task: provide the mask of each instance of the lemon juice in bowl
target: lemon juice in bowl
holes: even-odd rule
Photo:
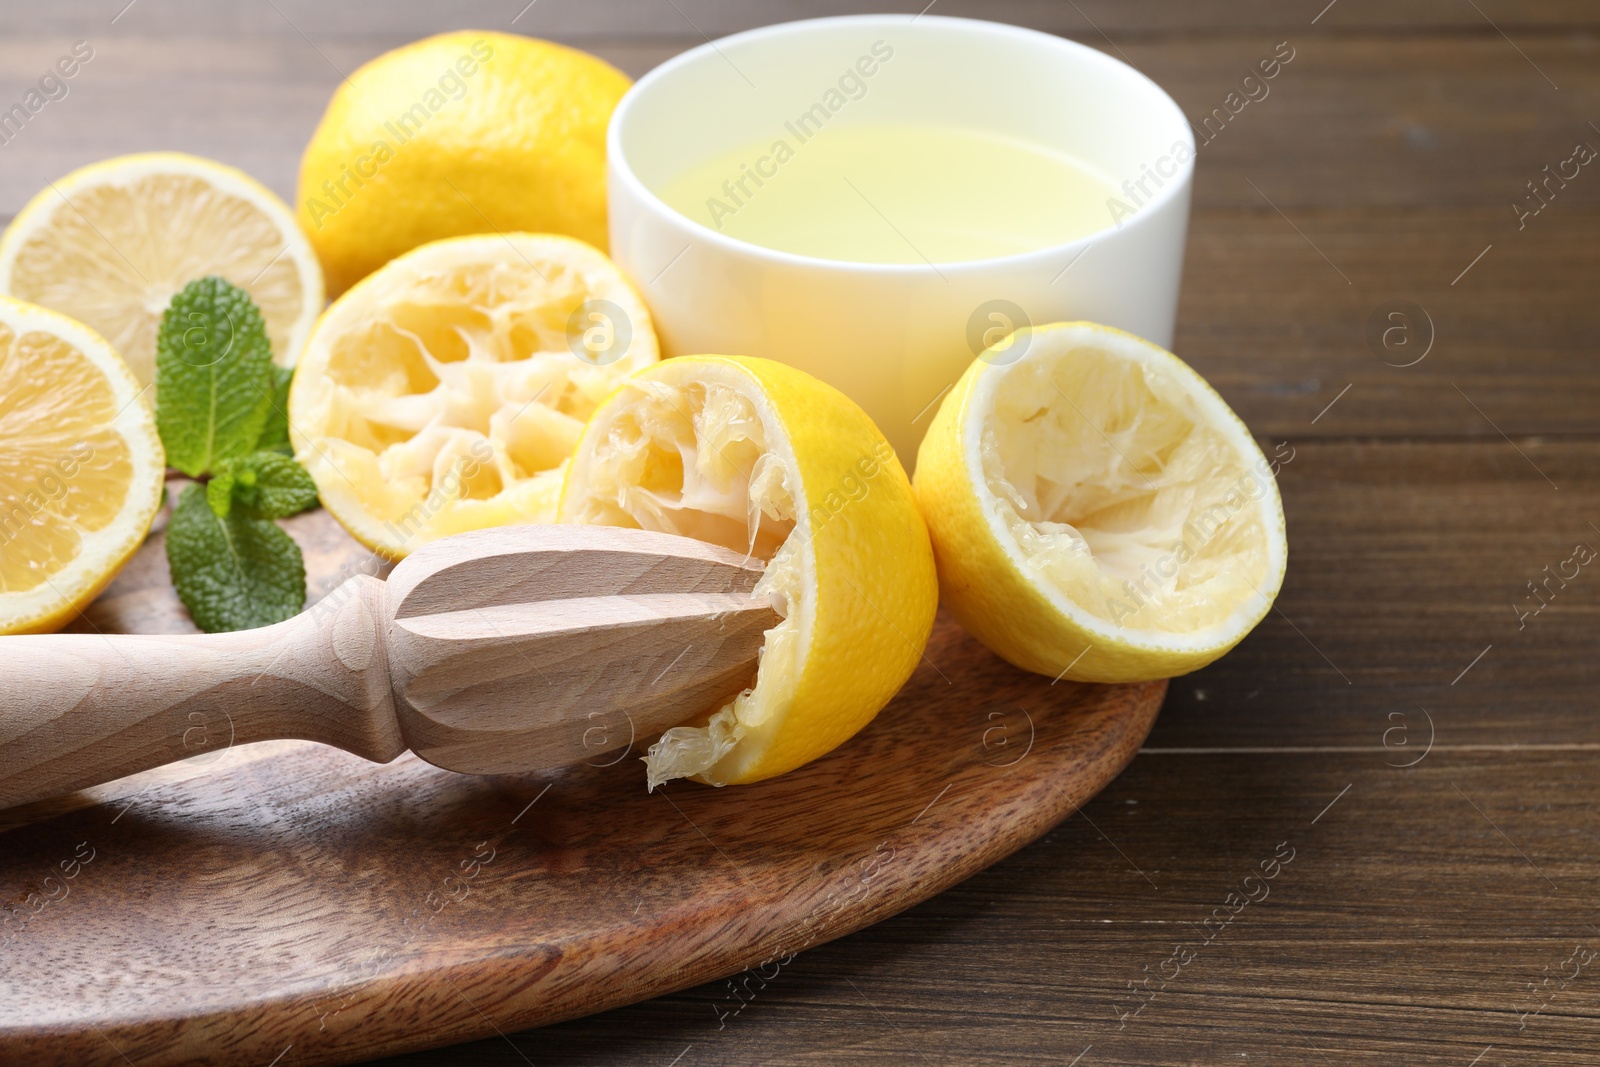
[[[823,259],[882,264],[951,263],[1015,255],[1077,240],[1106,227],[1110,180],[1072,156],[1024,139],[945,124],[907,122],[857,125],[807,132],[790,126],[779,139],[753,141],[692,166],[662,189],[662,200],[686,217],[735,239],[782,252]]]
[[[607,157],[610,253],[649,306],[666,357],[702,353],[748,354],[790,363],[835,386],[866,409],[909,468],[937,403],[977,356],[1013,327],[1076,320],[1099,321],[1164,345],[1171,345],[1187,222],[1195,138],[1180,108],[1148,78],[1112,57],[1062,38],[995,23],[926,15],[841,16],[773,26],[729,36],[670,60],[639,80],[617,107],[608,130]]]

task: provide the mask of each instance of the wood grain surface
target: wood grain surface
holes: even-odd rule
[[[1600,5],[1579,0],[941,0],[930,12],[995,18],[1063,34],[1130,61],[1168,89],[1195,122],[1220,104],[1256,58],[1287,39],[1297,58],[1200,153],[1176,350],[1210,378],[1265,442],[1297,450],[1282,474],[1292,556],[1278,611],[1222,662],[1174,683],[1143,753],[1105,792],[1030,847],[901,915],[802,954],[753,994],[720,981],[589,1018],[385,1062],[709,1067],[754,1064],[1416,1064],[1443,1067],[1595,1063],[1600,1042],[1600,973],[1575,964],[1600,945],[1600,717],[1597,706],[1600,581],[1587,566],[1532,617],[1528,586],[1569,559],[1578,540],[1600,548],[1600,302],[1596,301],[1600,174],[1588,168],[1521,229],[1511,205],[1579,139],[1600,146]],[[237,163],[290,197],[299,152],[342,71],[422,33],[473,25],[551,36],[595,51],[635,75],[708,36],[785,19],[860,10],[847,0],[539,0],[323,5],[304,0],[137,0],[0,6],[0,99],[12,99],[75,39],[95,40],[98,55],[69,95],[0,152],[0,216],[76,164],[137,148],[178,147]],[[1368,320],[1397,301],[1421,307],[1435,343],[1415,365],[1368,341]],[[1204,924],[1284,842],[1296,858],[1209,943]],[[1174,948],[1205,942],[1172,978]]]
[[[1081,806],[1126,765],[1153,723],[1167,683],[1111,687],[1051,681],[1004,665],[949,621],[941,619],[924,663],[900,695],[852,742],[802,769],[757,785],[717,790],[680,782],[648,794],[636,749],[598,746],[593,760],[544,774],[456,775],[409,755],[379,767],[332,747],[286,741],[235,745],[218,706],[177,730],[196,754],[179,765],[4,814],[0,869],[22,898],[0,914],[0,1062],[97,1064],[265,1063],[288,1048],[299,1063],[342,1063],[571,1018],[734,973],[743,993],[722,1011],[729,1017],[808,949],[913,905],[1021,847]],[[182,611],[161,572],[159,535],[97,610],[98,641],[123,628],[115,605],[140,604],[129,616],[181,629]],[[313,556],[323,575],[357,568],[365,553],[320,511],[297,520],[296,532],[333,551]],[[421,553],[391,574],[406,599],[431,593],[404,571]],[[458,572],[449,597],[468,596]]]

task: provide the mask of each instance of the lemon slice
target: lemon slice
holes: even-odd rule
[[[322,273],[315,255],[288,207],[266,188],[235,168],[180,153],[148,153],[115,158],[74,171],[34,196],[0,238],[0,293],[56,310],[91,326],[114,345],[142,384],[153,382],[158,324],[173,295],[198,278],[216,274],[247,291],[262,311],[275,359],[281,365],[292,366],[324,302]]]
[[[296,373],[287,412],[297,457],[315,479],[324,506],[364,545],[395,560],[439,536],[492,526],[554,521],[564,471],[587,418],[624,376],[659,359],[649,311],[607,257],[580,241],[552,235],[511,234],[452,238],[418,247],[366,278],[332,304],[311,335]]]
[[[1132,335],[1092,323],[1061,323],[1012,334],[975,361],[944,400],[919,451],[915,490],[933,536],[944,603],[969,630],[998,655],[1027,670],[1084,681],[1120,682],[1168,677],[1199,669],[1237,644],[1268,612],[1281,584],[1288,555],[1284,519],[1275,473],[1245,426],[1202,377],[1171,353]]]
[[[47,632],[60,628],[92,600],[143,542],[163,498],[165,459],[150,405],[125,363],[106,341],[78,322],[44,309],[0,296],[0,634]]]
[[[686,775],[714,785],[757,781],[795,768],[843,743],[874,717],[915,669],[929,636],[937,603],[937,583],[929,540],[907,478],[891,447],[861,409],[835,389],[791,367],[763,359],[727,356],[684,356],[666,361],[631,378],[595,413],[578,447],[561,499],[561,521],[634,527],[691,536],[769,561],[755,594],[771,597],[783,620],[767,633],[754,685],[725,706],[664,734],[646,757],[650,786]]]

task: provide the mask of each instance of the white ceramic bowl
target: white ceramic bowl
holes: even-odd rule
[[[1186,234],[1194,144],[1186,116],[1163,90],[1132,67],[1091,48],[1043,33],[982,21],[928,16],[864,15],[793,22],[736,34],[686,52],[643,76],[616,109],[607,136],[611,255],[639,288],[654,315],[664,355],[708,353],[757,355],[785,361],[830,382],[862,404],[910,467],[936,401],[984,347],[1013,326],[1083,318],[1116,326],[1170,348]],[[1122,207],[1108,202],[1106,228],[1077,241],[1019,255],[955,263],[874,264],[810,258],[751,245],[690,220],[666,205],[657,192],[695,164],[760,139],[790,137],[784,126],[819,103],[843,101],[827,124],[940,122],[1018,137],[1070,154],[1111,179]],[[849,72],[848,93],[830,93]]]

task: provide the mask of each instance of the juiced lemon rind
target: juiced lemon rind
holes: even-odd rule
[[[785,772],[825,753],[855,734],[891,698],[917,664],[931,628],[938,593],[926,533],[897,458],[869,419],[840,393],[785,365],[747,357],[697,356],[670,360],[631,378],[592,420],[577,451],[562,499],[562,521],[638,526],[706,539],[769,561],[756,594],[770,597],[783,618],[767,635],[754,684],[728,704],[664,734],[646,757],[651,785],[680,776],[718,785],[754,781]]]
[[[1128,333],[1089,323],[1061,323],[1019,333],[974,362],[943,402],[918,455],[917,490],[934,539],[944,602],[973,634],[1009,661],[1032,671],[1084,681],[1131,681],[1174,676],[1203,667],[1233,646],[1266,615],[1280,587],[1286,563],[1286,538],[1275,470],[1237,416],[1197,373],[1171,354]]]
[[[655,362],[659,353],[649,311],[605,255],[575,239],[551,235],[497,234],[446,239],[416,248],[363,279],[331,305],[312,333],[291,392],[289,418],[296,455],[312,474],[324,504],[359,541],[395,560],[439,537],[489,526],[554,521],[565,466],[589,416],[628,373]]]

